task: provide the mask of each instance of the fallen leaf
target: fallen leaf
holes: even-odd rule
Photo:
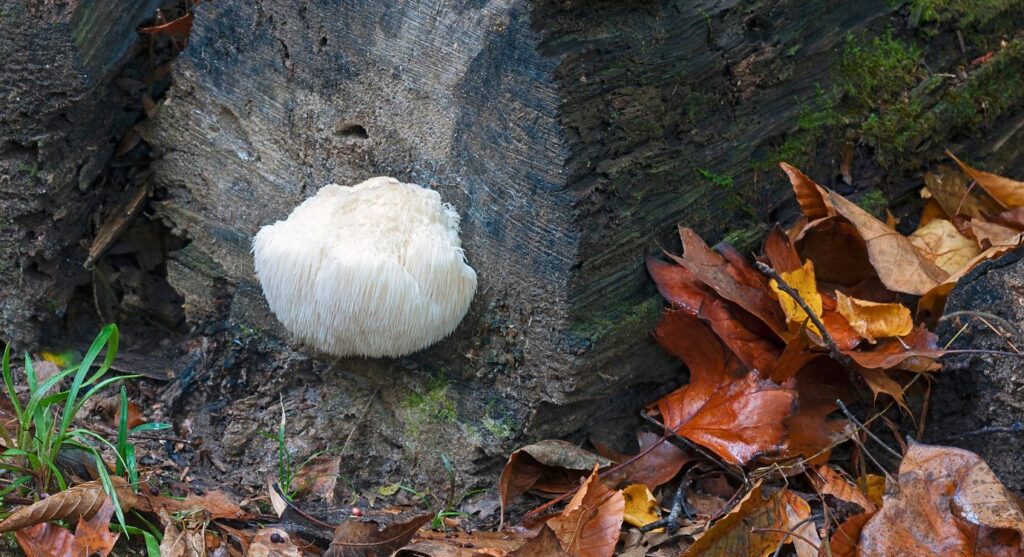
[[[658,502],[648,488],[642,484],[632,484],[622,489],[621,493],[625,501],[624,514],[624,522],[637,527],[643,527],[660,519],[660,510]]]
[[[794,240],[795,245],[802,257],[814,263],[816,278],[819,284],[827,283],[844,287],[852,287],[878,277],[870,257],[867,245],[855,226],[841,217],[831,217],[813,222],[804,227]]]
[[[243,510],[225,492],[218,490],[213,490],[200,497],[191,493],[184,499],[161,496],[152,496],[140,491],[138,500],[140,509],[156,513],[161,509],[173,513],[177,512],[188,513],[203,511],[207,514],[210,520],[224,519],[243,520],[250,516]]]
[[[859,335],[873,343],[879,338],[894,337],[901,337],[913,332],[913,320],[909,309],[899,303],[876,303],[847,296],[841,292],[837,291],[837,311]]]
[[[818,292],[814,274],[813,262],[809,260],[801,267],[792,271],[779,273],[781,279],[797,292],[816,317],[820,319],[822,312],[822,299]],[[783,291],[775,280],[771,280],[770,287],[777,299],[785,315],[791,331],[795,331],[805,326],[819,336],[821,333],[817,326],[811,321],[807,313],[800,305],[796,299]]]
[[[824,494],[830,495],[840,500],[858,505],[865,512],[873,512],[878,509],[874,502],[858,487],[827,465],[821,465],[808,474],[818,489]]]
[[[995,214],[1001,210],[1001,206],[982,191],[981,195],[977,195],[969,189],[969,184],[964,175],[952,168],[942,165],[933,173],[926,173],[924,179],[928,194],[941,208],[948,220],[960,214],[970,218],[982,218],[987,214]]]
[[[550,527],[544,526],[538,535],[532,538],[519,548],[509,553],[506,557],[569,557],[563,550],[558,538],[554,531]]]
[[[797,251],[787,235],[776,225],[765,239],[763,246],[763,251],[768,261],[769,265],[778,272],[790,272],[799,269],[802,265],[801,259]]]
[[[1015,247],[1021,244],[1022,240],[1022,234],[1019,230],[991,222],[979,219],[971,219],[970,225],[978,244],[981,249],[988,249],[995,246],[1011,246]]]
[[[769,331],[759,331],[757,326],[761,323],[742,310],[721,299],[712,299],[701,307],[698,315],[715,333],[723,344],[749,369],[765,370],[766,373],[770,373],[781,354],[780,346],[765,335],[777,336]]]
[[[794,167],[784,162],[780,162],[780,166],[789,178],[797,201],[806,219],[810,222],[836,215],[835,210],[827,196],[823,194],[823,188]]]
[[[838,213],[847,219],[856,228],[866,245],[869,258],[880,279],[887,288],[896,292],[917,295],[922,295],[948,278],[949,274],[922,254],[909,239],[905,237],[853,203],[832,191],[828,191],[828,197]]]
[[[841,524],[832,534],[830,538],[830,543],[831,557],[857,557],[861,555],[858,551],[858,543],[863,527],[874,514],[873,512],[866,512],[851,517]],[[830,557],[823,547],[818,557]]]
[[[1006,208],[1024,207],[1024,183],[970,167],[947,150],[946,154],[954,160],[968,177],[976,182],[1001,205]]]
[[[886,486],[886,480],[884,476],[872,474],[866,474],[857,479],[857,487],[874,503],[876,507],[881,507]]]
[[[547,523],[557,536],[565,552],[578,557],[612,557],[618,540],[624,516],[625,502],[622,492],[609,489],[599,478],[597,465],[567,505],[561,514],[550,519]]]
[[[110,554],[120,535],[110,531],[110,520],[114,512],[114,508],[110,497],[105,497],[100,509],[89,519],[80,518],[74,534],[74,540],[72,544],[72,555],[105,557]]]
[[[162,24],[139,28],[139,32],[145,34],[158,34],[176,37],[187,37],[191,32],[193,21],[193,14],[190,12],[183,16]]]
[[[813,521],[809,520],[811,513],[811,508],[806,501],[788,489],[782,489],[778,495],[781,499],[784,518],[782,529],[796,535],[787,537],[783,543],[793,543],[797,557],[816,557],[822,542],[815,528]]]
[[[943,557],[953,555],[971,556],[978,555],[1017,554],[1024,531],[1024,513],[1013,496],[996,478],[989,467],[975,454],[958,448],[925,445],[911,441],[899,471],[899,489],[886,495],[882,507],[864,526],[859,539],[860,555],[904,557],[909,555]],[[987,546],[986,550],[979,550],[979,546]]]
[[[768,280],[748,262],[727,246],[723,246],[723,251],[732,256],[728,258],[712,250],[692,229],[680,227],[679,231],[684,251],[681,257],[668,255],[677,263],[691,272],[694,276],[724,299],[730,301],[757,318],[781,338],[786,337],[785,317],[778,305],[767,293]]]
[[[334,503],[334,492],[340,469],[340,458],[336,456],[320,455],[307,460],[293,478],[291,488],[297,494],[305,494],[310,493],[329,503]]]
[[[765,498],[761,484],[757,484],[730,512],[712,525],[710,529],[699,538],[682,553],[681,557],[764,557],[769,555],[781,544],[785,535],[785,526],[788,521],[781,491]]]
[[[378,525],[371,521],[364,522],[352,519],[343,521],[336,529],[333,539],[323,557],[387,557],[407,544],[421,527],[431,521],[432,515],[426,514],[413,517],[403,522],[397,522],[388,526],[382,530],[378,529]]]
[[[983,251],[973,259],[963,266],[960,271],[949,276],[945,281],[926,292],[918,302],[917,312],[919,316],[924,316],[934,320],[941,316],[948,296],[957,282],[977,266],[986,261],[995,259],[1016,248],[1016,246],[1007,246],[994,246]]]
[[[45,522],[19,529],[14,532],[15,539],[27,557],[47,557],[71,555],[71,550],[74,538],[70,531],[59,525]]]
[[[204,535],[201,528],[202,524],[198,522],[192,524],[192,528],[181,529],[165,508],[160,508],[157,513],[164,527],[163,536],[160,545],[160,557],[202,557],[206,556]]]
[[[930,222],[937,219],[944,219],[948,220],[951,218],[934,199],[927,199],[923,208],[919,219],[918,228],[925,226]]]
[[[107,496],[100,481],[91,481],[52,495],[29,506],[17,510],[0,523],[0,532],[9,532],[44,522],[59,520],[77,521],[84,518],[88,521],[102,506]],[[134,492],[123,478],[112,476],[111,481],[120,504],[125,513],[134,508],[136,499]]]
[[[293,542],[287,532],[279,528],[260,528],[255,534],[248,551],[245,557],[301,557],[303,555]]]
[[[788,432],[788,443],[780,458],[787,459],[801,456],[807,459],[809,464],[820,464],[828,461],[832,445],[843,438],[843,433],[848,421],[841,418],[829,419],[830,414],[838,410],[835,400],[846,398],[853,392],[844,369],[829,358],[823,356],[796,375],[798,408],[796,413],[786,418],[784,422]]]
[[[731,464],[741,465],[760,454],[777,452],[785,446],[786,431],[782,421],[795,410],[795,392],[791,386],[782,386],[762,379],[756,369],[739,378],[720,378],[695,368],[691,373],[690,383],[660,399],[656,404],[666,428],[711,450]]]
[[[910,242],[921,254],[948,274],[954,274],[964,267],[967,263],[979,254],[981,250],[975,242],[961,234],[949,220],[937,219],[920,228],[908,237]]]
[[[145,422],[142,416],[141,408],[134,402],[129,402],[128,407],[127,428],[131,430]],[[121,417],[120,404],[116,406],[113,425],[117,426],[120,422]]]
[[[716,334],[697,319],[682,311],[666,311],[655,330],[655,337],[662,349],[684,362],[692,373],[698,373],[704,376],[704,383],[711,387],[736,374],[739,370],[739,364],[730,352],[726,351]]]
[[[652,490],[663,484],[672,480],[686,463],[693,459],[688,454],[659,435],[649,431],[637,431],[640,450],[642,454],[651,446],[657,444],[657,446],[615,472],[607,474],[604,479],[611,485],[617,485],[623,482],[644,484]],[[617,455],[616,464],[632,458],[628,455]],[[601,453],[608,458],[612,458],[607,454]]]
[[[649,255],[646,259],[646,266],[660,293],[674,308],[695,316],[699,314],[701,308],[711,296],[712,291],[701,283],[697,277],[683,266],[667,262]]]
[[[858,365],[864,368],[880,370],[895,369],[900,369],[913,372],[922,372],[935,371],[940,367],[937,361],[945,352],[938,345],[938,337],[927,329],[924,325],[920,325],[909,334],[895,339],[888,339],[881,341],[870,350],[844,350],[843,353],[849,356]]]
[[[277,490],[275,486],[276,482],[272,479],[267,479],[267,491],[271,506],[278,518],[282,517],[288,507],[288,504]]]
[[[855,142],[847,140],[842,143],[841,150],[841,156],[839,168],[839,172],[844,182],[848,185],[852,185],[853,181],[852,172],[852,166],[855,149]]]
[[[546,440],[519,448],[511,454],[502,472],[499,482],[499,493],[502,517],[509,501],[525,493],[544,480],[556,491],[565,491],[578,485],[579,479],[585,476],[595,465],[602,467],[612,465],[611,461],[566,441],[556,440]]]

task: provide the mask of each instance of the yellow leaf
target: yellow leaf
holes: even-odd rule
[[[876,338],[899,337],[907,335],[913,330],[913,321],[910,310],[901,304],[897,303],[879,303],[862,300],[844,295],[842,292],[836,291],[837,312],[844,317],[855,331],[870,342],[874,342]]]
[[[885,477],[878,475],[868,474],[858,478],[857,483],[858,486],[876,506],[881,507],[883,503],[883,496],[885,492],[885,488],[886,482]]]
[[[58,353],[49,351],[44,351],[39,354],[40,359],[55,364],[60,369],[65,369],[77,363],[77,355],[72,351],[66,351]]]
[[[961,270],[966,264],[979,254],[981,250],[974,241],[962,235],[950,221],[936,218],[909,236],[910,243],[925,257],[948,274],[954,274]]]
[[[817,290],[812,260],[807,260],[801,268],[788,272],[780,273],[781,278],[799,294],[819,319],[823,310],[823,305],[821,297]],[[777,298],[790,324],[798,328],[806,322],[808,330],[820,335],[820,331],[809,319],[807,314],[800,306],[795,299],[781,290],[776,281],[772,280],[770,286]]]
[[[974,169],[961,161],[947,150],[948,155],[957,163],[968,177],[975,181],[999,203],[1007,208],[1024,207],[1024,182],[1017,181],[994,174]]]
[[[656,500],[645,484],[632,484],[623,489],[622,493],[625,500],[624,521],[636,527],[642,527],[656,521],[660,518],[660,509]]]

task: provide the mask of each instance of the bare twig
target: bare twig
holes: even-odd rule
[[[754,263],[761,272],[775,281],[780,289],[794,300],[807,315],[810,320],[817,328],[824,344],[833,359],[849,369],[854,367],[853,359],[840,351],[836,343],[820,319],[801,296],[798,291],[791,287],[785,280],[781,278],[780,274],[767,264],[758,261]]]
[[[660,528],[665,528],[669,535],[674,535],[679,528],[679,520],[683,514],[690,518],[689,510],[686,508],[685,499],[685,490],[689,481],[688,477],[681,480],[673,498],[672,504],[668,515],[656,521],[641,527],[640,531],[645,533]]]
[[[852,414],[841,400],[837,398],[836,403],[845,416],[858,427],[865,432],[868,436],[885,449],[896,458],[902,460],[903,455],[891,448],[878,437],[868,429]]]
[[[1024,422],[1018,421],[1009,426],[987,426],[976,430],[958,434],[945,438],[940,442],[947,442],[957,440],[967,437],[979,435],[998,433],[1024,433]]]
[[[1010,333],[1019,339],[1024,338],[1019,329],[1007,320],[997,315],[987,312],[970,310],[954,311],[939,318],[939,322],[962,316],[972,317],[980,321],[992,330],[995,334],[1001,338],[1017,353],[1022,353],[1006,335],[990,323],[989,321],[997,323]]]
[[[722,468],[731,476],[749,486],[749,480],[743,475],[742,470],[726,462],[719,457],[705,450],[704,448],[681,436],[666,427],[665,424],[651,417],[642,411],[641,416],[647,421],[653,425],[665,431],[667,436],[670,436]]]

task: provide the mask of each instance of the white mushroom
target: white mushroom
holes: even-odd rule
[[[294,209],[287,219],[262,228],[253,241],[255,270],[271,310],[286,328],[299,339],[324,352],[339,356],[358,355],[373,357],[400,356],[425,348],[450,334],[466,314],[477,285],[476,274],[466,261],[459,237],[459,214],[434,191],[386,177],[377,177],[351,187],[329,184]]]

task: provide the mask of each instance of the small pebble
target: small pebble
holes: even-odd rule
[[[352,507],[350,511],[351,516],[356,517],[361,517],[363,514],[362,510],[358,507]]]

